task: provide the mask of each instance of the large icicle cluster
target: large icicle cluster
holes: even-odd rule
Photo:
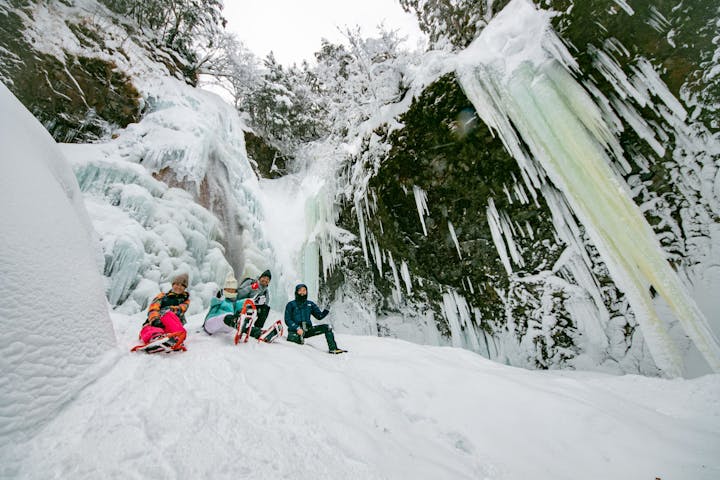
[[[552,31],[547,13],[538,10],[526,0],[513,0],[459,58],[458,73],[462,85],[481,118],[499,134],[507,149],[520,165],[528,188],[542,190],[549,181],[562,192],[562,196],[545,195],[560,232],[574,223],[573,216],[577,217],[598,249],[614,280],[629,299],[656,364],[668,375],[681,375],[684,370],[683,361],[663,320],[659,318],[649,292],[651,285],[659,292],[714,371],[720,371],[720,346],[707,321],[678,275],[669,264],[655,234],[634,202],[627,186],[614,167],[613,157],[621,166],[626,161],[614,132],[621,125],[607,125],[605,118],[617,119],[617,115],[607,115],[609,102],[597,102],[605,106],[605,111],[570,74],[578,66],[561,41]],[[674,122],[682,124],[683,109],[663,85],[648,62],[641,60],[637,62],[637,74],[633,81],[624,81],[618,69],[609,68],[605,71],[647,106],[656,97],[662,102],[657,108]],[[660,154],[664,153],[647,123],[617,102],[612,107]],[[564,201],[570,206],[572,215],[563,208]]]

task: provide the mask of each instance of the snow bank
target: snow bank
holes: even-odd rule
[[[94,253],[98,251],[93,241],[93,231],[74,175],[52,138],[4,85],[0,85],[0,143],[3,149],[0,155],[0,290],[3,296],[0,306],[0,330],[2,334],[0,345],[0,452],[20,439],[29,437],[66,402],[97,375],[105,354],[115,342],[103,289],[103,282]],[[0,462],[6,470],[10,463],[3,453]]]

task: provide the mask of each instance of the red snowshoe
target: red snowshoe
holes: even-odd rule
[[[255,303],[250,299],[246,299],[244,303],[237,321],[237,328],[233,343],[238,344],[241,340],[243,343],[247,342],[250,336],[251,330],[257,317],[257,312]]]
[[[149,354],[160,353],[168,353],[174,351],[186,351],[187,349],[184,345],[184,341],[186,337],[186,332],[173,333],[160,335],[152,339],[146,344],[138,345],[132,348],[130,352],[142,351]]]
[[[259,342],[263,342],[270,343],[281,337],[283,332],[283,325],[280,319],[275,322],[275,323],[265,330],[262,333],[258,339]]]

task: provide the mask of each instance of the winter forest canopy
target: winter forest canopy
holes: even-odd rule
[[[150,300],[180,271],[190,274],[191,319],[202,318],[229,271],[239,279],[272,270],[271,309],[279,319],[296,283],[307,283],[310,296],[331,309],[335,330],[370,350],[378,348],[360,337],[406,340],[420,345],[457,347],[500,364],[532,370],[567,370],[700,380],[716,390],[720,361],[720,221],[720,8],[706,1],[558,0],[399,0],[401,7],[415,16],[429,43],[424,51],[412,49],[397,31],[384,27],[369,33],[348,25],[339,44],[321,38],[313,63],[282,65],[271,55],[261,59],[226,29],[222,1],[166,0],[0,0],[0,76],[5,152],[2,157],[2,240],[0,286],[14,301],[0,308],[0,320],[9,340],[3,348],[3,390],[0,406],[13,420],[0,425],[3,452],[12,439],[28,440],[46,421],[44,417],[94,380],[107,365],[123,361]],[[35,318],[33,306],[19,307],[45,271],[58,290],[57,344],[22,339],[43,321],[21,324],[18,319]],[[21,372],[44,370],[44,357],[80,350],[79,360],[46,367],[58,378],[70,379],[67,389],[26,379]],[[16,410],[23,399],[39,395],[45,399],[27,410]],[[42,208],[30,207],[29,177]],[[38,217],[50,232],[22,220]],[[212,356],[209,339],[198,348]],[[453,435],[456,446],[473,442]]]

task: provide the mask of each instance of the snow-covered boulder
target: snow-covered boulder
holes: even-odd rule
[[[0,84],[0,238],[0,446],[0,458],[8,446],[31,437],[65,403],[102,371],[105,357],[116,344],[104,293],[103,277],[99,271],[92,227],[73,172],[52,138],[37,120],[21,104],[4,85]],[[3,458],[4,469],[10,468]]]

